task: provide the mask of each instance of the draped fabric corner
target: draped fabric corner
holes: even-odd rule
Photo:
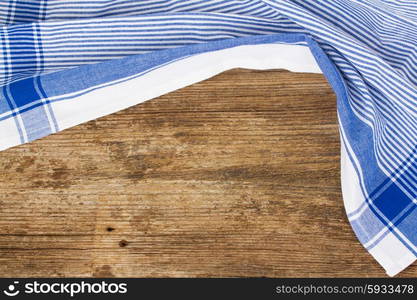
[[[401,0],[186,0],[70,0],[0,0],[0,150],[34,140],[84,122],[122,109],[204,79],[231,68],[241,67],[257,69],[285,68],[292,71],[323,73],[336,92],[341,141],[341,163],[343,199],[349,221],[360,242],[392,277],[415,261],[417,253],[417,148],[417,2]]]

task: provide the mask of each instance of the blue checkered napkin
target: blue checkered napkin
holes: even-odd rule
[[[416,208],[417,178],[416,148],[417,142],[417,2],[397,0],[240,0],[149,0],[145,1],[39,0],[10,0],[0,2],[0,148],[4,149],[34,140],[78,124],[119,110],[204,79],[230,68],[241,67],[260,69],[279,68],[305,72],[323,72],[336,92],[342,145],[341,156],[343,198],[349,220],[360,242],[385,269],[389,275],[395,275],[413,262],[417,254],[417,212]]]

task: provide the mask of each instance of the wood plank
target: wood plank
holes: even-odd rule
[[[0,165],[3,171],[0,178],[0,272],[4,277],[29,276],[203,277],[237,276],[308,277],[385,276],[384,272],[358,242],[347,221],[340,192],[339,144],[334,95],[323,76],[314,74],[299,74],[282,71],[264,71],[232,70],[205,81],[136,106],[31,143],[0,152]],[[412,266],[400,276],[416,276],[417,268]]]

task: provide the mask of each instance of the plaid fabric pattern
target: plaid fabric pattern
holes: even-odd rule
[[[385,269],[389,275],[395,275],[414,261],[417,254],[417,100],[417,57],[416,53],[417,31],[417,2],[397,0],[221,0],[149,0],[141,1],[119,0],[114,1],[100,0],[8,0],[0,2],[0,147],[4,149],[40,138],[78,124],[124,108],[210,76],[225,69],[240,66],[263,68],[282,66],[295,71],[323,72],[337,94],[342,150],[342,183],[344,202],[349,220],[360,242]]]

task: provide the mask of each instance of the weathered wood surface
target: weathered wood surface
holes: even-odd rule
[[[19,147],[0,152],[1,175],[0,182],[0,276],[111,276],[142,277],[247,276],[292,277],[327,276],[385,276],[384,272],[357,241],[346,218],[340,191],[339,166],[339,138],[336,122],[335,97],[322,75],[298,74],[281,71],[264,72],[233,70],[206,81],[120,112]],[[413,265],[401,276],[417,276],[417,268]]]

